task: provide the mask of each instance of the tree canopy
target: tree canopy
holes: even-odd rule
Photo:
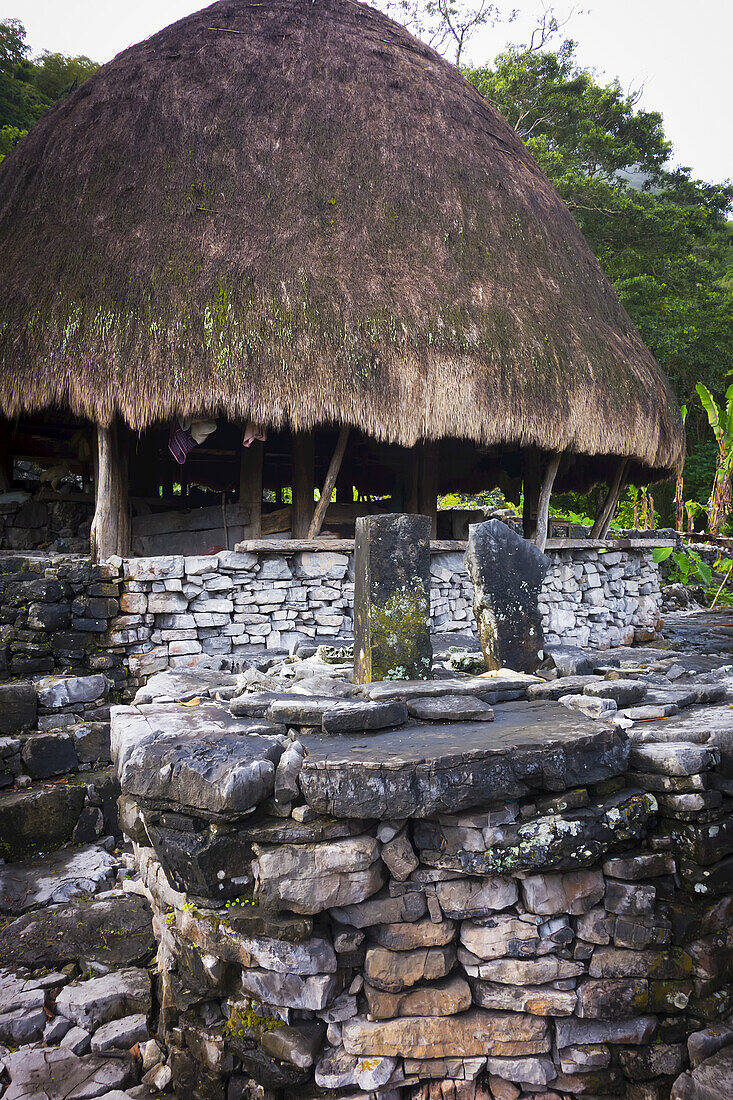
[[[0,20],[0,161],[16,145],[32,126],[54,103],[97,70],[99,65],[86,56],[69,57],[60,53],[44,52],[34,60],[30,59],[30,47],[26,40],[26,29],[18,19]]]
[[[688,168],[669,169],[672,146],[665,134],[661,114],[639,108],[640,93],[625,93],[618,81],[602,83],[595,74],[577,65],[575,43],[567,40],[555,49],[510,48],[488,65],[464,69],[464,74],[515,128],[565,200],[648,346],[669,374],[681,404],[688,405],[688,449],[695,493],[704,500],[710,492],[715,466],[707,419],[694,390],[701,380],[719,397],[726,391],[726,377],[733,372],[733,227],[727,217],[733,208],[733,185],[696,181]],[[671,487],[657,495],[667,520],[671,519]]]

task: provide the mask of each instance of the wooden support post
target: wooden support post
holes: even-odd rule
[[[260,538],[262,533],[262,504],[264,445],[262,441],[255,440],[248,448],[242,447],[242,451],[240,463],[240,476],[239,503],[248,506],[250,510],[250,516],[248,528],[248,538]]]
[[[623,483],[624,476],[628,463],[628,459],[624,459],[619,462],[614,476],[609,486],[608,492],[598,512],[590,534],[591,539],[606,539],[610,525],[615,513]]]
[[[431,442],[423,442],[421,452],[418,485],[418,513],[429,517],[431,522],[431,530],[430,537],[433,541],[437,538],[438,468],[438,444]]]
[[[293,472],[292,481],[292,538],[306,538],[314,512],[314,433],[294,433],[292,439]]]
[[[12,490],[12,457],[9,453],[8,446],[8,440],[9,432],[8,423],[5,419],[0,419],[0,492],[7,492]]]
[[[533,540],[540,550],[544,551],[548,535],[549,517],[549,508],[553,485],[557,474],[561,459],[561,454],[556,454],[551,457],[545,470],[540,492],[538,505],[536,533]]]
[[[341,427],[334,453],[331,459],[319,500],[315,508],[308,530],[307,537],[312,539],[317,537],[322,528],[344,455],[350,431],[349,427],[345,425]]]
[[[407,454],[405,469],[405,513],[410,514],[418,514],[420,510],[419,505],[419,493],[420,475],[422,463],[422,445],[418,442]]]
[[[130,548],[130,523],[128,511],[128,461],[127,428],[116,419],[109,427],[97,426],[97,453],[95,490],[96,496],[96,508],[91,530],[91,551],[94,561],[102,561],[114,555],[127,556]]]
[[[532,450],[526,453],[524,462],[523,485],[523,510],[522,515],[523,537],[529,540],[534,539],[536,534],[540,487],[540,474],[539,457],[536,451]]]

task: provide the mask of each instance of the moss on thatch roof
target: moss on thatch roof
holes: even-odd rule
[[[5,415],[63,405],[102,423],[119,413],[136,429],[175,414],[215,414],[301,428],[345,421],[380,439],[411,445],[420,438],[454,437],[488,445],[502,442],[583,453],[627,455],[656,473],[676,467],[683,449],[682,427],[665,378],[628,318],[569,212],[515,134],[452,66],[378,11],[349,0],[222,0],[122,53],[43,118],[0,169],[0,409]]]

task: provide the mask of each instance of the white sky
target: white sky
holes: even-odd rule
[[[563,34],[578,40],[580,62],[610,79],[618,76],[626,89],[644,87],[642,106],[663,113],[666,132],[675,145],[675,162],[692,168],[694,176],[716,182],[733,177],[733,126],[730,115],[730,88],[733,75],[733,0],[579,0],[582,11],[572,17]],[[18,17],[27,27],[28,40],[35,53],[45,49],[71,54],[83,54],[104,62],[122,49],[207,4],[189,0],[0,0],[0,18]],[[518,24],[486,30],[471,46],[468,59],[478,64],[493,57],[509,41],[520,41],[540,8],[539,0],[512,0],[503,7],[519,7],[522,13]],[[557,0],[558,14],[569,10],[573,0]]]

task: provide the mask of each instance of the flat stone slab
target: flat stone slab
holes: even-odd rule
[[[112,708],[111,741],[123,791],[134,798],[156,805],[183,808],[206,815],[239,814],[246,812],[273,793],[276,768],[284,747],[284,727],[277,728],[268,722],[235,718],[220,704],[208,703],[190,708],[172,703]]]
[[[407,709],[411,717],[424,721],[455,722],[464,721],[494,721],[494,712],[492,707],[481,699],[472,696],[446,695],[437,697],[417,697],[410,700],[407,704]]]
[[[624,772],[628,755],[628,740],[624,733],[551,702],[512,702],[496,708],[494,723],[409,724],[397,730],[362,737],[345,735],[335,739],[315,734],[302,736],[307,754],[298,780],[305,799],[316,811],[342,817],[381,818],[427,817],[437,813],[451,813],[488,802],[519,798],[533,789],[560,790],[595,782]]]
[[[138,894],[126,893],[119,896],[87,900],[83,902],[55,905],[19,917],[0,930],[0,966],[23,966],[33,970],[48,967],[57,968],[71,962],[78,963],[84,972],[90,963],[110,968],[146,965],[156,950],[156,942],[153,934],[151,909],[147,900]]]
[[[66,1048],[58,1047],[45,1049],[39,1048],[30,1049],[26,1048],[4,1057],[3,1061],[10,1077],[11,1083],[4,1095],[4,1100],[83,1100],[96,1097],[103,1097],[115,1089],[122,1089],[135,1083],[137,1075],[134,1059],[129,1054],[112,1058],[98,1055],[81,1058]]]
[[[90,845],[82,848],[61,850],[42,858],[4,865],[0,869],[0,913],[19,914],[44,905],[69,901],[79,896],[93,894],[112,881],[118,865],[117,861],[102,847]]]
[[[167,702],[191,699],[197,696],[214,698],[219,690],[230,692],[236,689],[239,679],[238,675],[224,671],[195,667],[172,669],[157,673],[150,677],[145,685],[138,690],[134,698],[134,704],[144,704],[156,702]]]
[[[293,694],[288,696],[274,699],[265,713],[273,722],[305,727],[322,726],[324,733],[337,734],[387,728],[403,724],[407,719],[407,709],[404,703],[398,700],[377,701],[355,700],[340,700],[330,696],[314,696]]]
[[[432,681],[411,680],[382,681],[360,685],[359,694],[374,700],[399,700],[407,702],[417,697],[426,697],[435,698],[448,695],[473,696],[489,703],[494,703],[525,696],[530,685],[537,682],[533,676],[496,676],[483,675],[470,677],[437,679]]]

